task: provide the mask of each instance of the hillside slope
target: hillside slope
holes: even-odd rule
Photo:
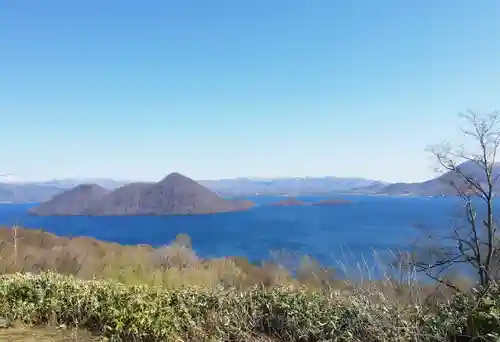
[[[46,216],[85,215],[87,209],[91,204],[100,199],[108,193],[109,191],[95,184],[82,184],[55,196],[50,200],[30,209],[29,213],[33,215]]]
[[[375,194],[394,195],[436,196],[449,195],[456,195],[456,190],[451,184],[453,183],[460,187],[465,188],[465,184],[455,172],[451,171],[432,179],[423,182],[413,183],[396,183],[388,185],[374,192]],[[480,183],[485,185],[486,179],[484,172],[474,162],[469,161],[459,165],[459,167],[462,173],[479,181]],[[494,178],[500,174],[500,163],[494,164],[493,173]],[[495,185],[496,191],[500,191],[500,182]]]
[[[90,204],[85,212],[87,215],[123,215],[136,214],[139,204],[142,191],[147,188],[153,185],[153,183],[147,183],[131,183],[123,186],[105,195],[101,199]]]
[[[93,196],[82,196],[81,191],[77,191],[81,186],[72,189],[33,209],[32,213],[38,215],[79,215],[102,216],[139,215],[168,215],[191,214],[202,214],[247,210],[253,205],[250,201],[245,201],[224,199],[191,179],[178,173],[173,173],[156,183],[130,183],[111,192],[104,190]],[[66,207],[60,201],[67,201]]]

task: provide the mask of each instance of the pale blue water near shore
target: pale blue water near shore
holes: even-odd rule
[[[310,255],[326,265],[335,265],[338,261],[347,262],[364,259],[371,261],[374,252],[385,253],[388,249],[407,248],[421,232],[416,226],[434,230],[448,229],[460,211],[460,203],[454,198],[371,197],[367,196],[343,197],[352,200],[351,204],[327,206],[286,207],[264,206],[283,198],[269,197],[250,198],[260,205],[250,211],[224,214],[188,216],[146,217],[32,217],[27,214],[28,205],[0,204],[0,225],[16,224],[29,228],[42,228],[46,231],[65,236],[90,236],[98,239],[126,244],[150,244],[156,246],[169,243],[179,233],[187,233],[192,239],[193,247],[201,257],[234,256],[244,256],[253,261],[270,258],[270,251],[284,250],[297,255]],[[302,200],[315,201],[323,199],[309,197]]]

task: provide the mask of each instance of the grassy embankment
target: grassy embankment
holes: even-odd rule
[[[389,279],[382,281],[345,282],[333,279],[331,272],[310,262],[303,263],[296,280],[279,264],[253,265],[240,258],[202,260],[196,256],[185,237],[163,248],[155,249],[148,246],[122,246],[86,238],[62,238],[40,231],[0,228],[0,272],[5,275],[0,279],[0,316],[19,324],[79,327],[108,338],[131,341],[323,341],[445,341],[460,336],[466,341],[479,336],[494,341],[500,340],[500,291],[495,287],[480,299],[471,294],[450,297],[448,293],[427,288],[408,278],[397,281]]]

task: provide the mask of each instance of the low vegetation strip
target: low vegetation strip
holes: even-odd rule
[[[352,341],[406,341],[423,332],[410,318],[412,314],[402,315],[400,308],[386,307],[387,303],[372,304],[359,298],[341,300],[333,294],[315,293],[278,287],[268,290],[262,287],[243,292],[186,287],[173,290],[162,290],[140,285],[125,285],[110,281],[83,281],[70,276],[63,276],[53,273],[43,273],[38,275],[20,274],[5,276],[0,280],[0,314],[9,319],[31,324],[55,323],[82,326],[102,333],[106,336],[125,340],[170,341],[240,341],[257,340],[266,336],[275,340],[290,341],[320,341],[329,340]]]
[[[50,272],[44,272],[38,275],[28,274],[5,275],[0,280],[0,315],[10,320],[31,324],[61,324],[84,327],[112,340],[145,341],[347,341],[454,341],[457,336],[464,335],[463,341],[473,340],[464,336],[472,333],[483,338],[474,340],[499,341],[500,319],[498,315],[500,308],[500,291],[494,286],[492,292],[480,300],[462,295],[433,313],[416,306],[402,305],[379,294],[376,299],[360,292],[347,297],[335,292],[315,292],[279,287],[271,289],[259,287],[246,291],[204,289],[191,286],[169,290],[141,285],[126,285],[111,281],[87,281]]]

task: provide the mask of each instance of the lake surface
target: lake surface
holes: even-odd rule
[[[372,260],[373,252],[383,253],[390,249],[407,248],[422,232],[416,226],[434,230],[449,229],[460,212],[460,202],[455,198],[434,198],[347,196],[341,198],[352,200],[350,204],[326,206],[292,207],[264,206],[284,198],[270,197],[249,198],[261,206],[245,212],[195,216],[133,217],[35,217],[27,215],[27,210],[31,205],[0,204],[0,225],[16,224],[29,228],[39,228],[63,236],[90,236],[98,239],[126,244],[149,244],[157,246],[169,243],[179,233],[186,233],[191,237],[194,249],[201,257],[234,256],[244,256],[253,261],[270,258],[270,251],[286,251],[295,255],[310,255],[324,264],[334,265],[340,261],[350,263],[354,260]],[[318,201],[322,198],[300,198],[307,201]]]

